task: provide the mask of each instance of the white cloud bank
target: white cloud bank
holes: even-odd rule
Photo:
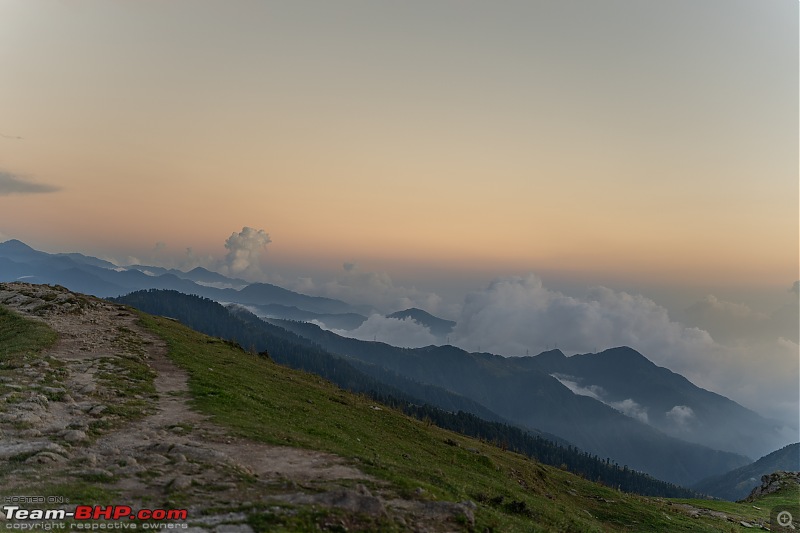
[[[546,288],[536,274],[523,277],[504,278],[493,281],[486,289],[473,292],[467,296],[455,330],[451,336],[453,343],[468,350],[479,350],[508,355],[534,354],[556,345],[566,353],[585,353],[623,345],[632,347],[657,364],[681,374],[697,385],[729,397],[766,415],[775,417],[796,427],[798,422],[798,375],[800,365],[797,343],[784,337],[729,346],[716,342],[708,332],[673,321],[665,308],[645,297],[600,287],[591,288],[580,298]],[[746,314],[746,310],[733,307],[735,311]],[[763,319],[760,315],[753,314],[752,319]]]

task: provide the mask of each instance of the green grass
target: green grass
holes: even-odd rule
[[[15,370],[34,359],[44,349],[52,345],[57,339],[57,334],[43,323],[24,318],[20,315],[0,306],[0,376],[9,375]]]

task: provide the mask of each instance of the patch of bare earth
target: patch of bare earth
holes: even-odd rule
[[[221,533],[249,532],[247,509],[270,509],[275,513],[292,513],[294,505],[336,508],[348,515],[389,520],[404,529],[419,531],[455,530],[474,521],[469,505],[399,500],[386,487],[335,455],[288,447],[271,446],[234,437],[188,406],[187,374],[169,360],[164,342],[140,326],[127,308],[58,287],[3,282],[0,286],[0,304],[27,317],[43,321],[59,334],[56,344],[37,356],[29,356],[0,375],[0,496],[43,495],[48,487],[82,483],[108,490],[116,503],[137,508],[188,508],[190,528]],[[333,529],[359,529],[357,520],[346,518],[331,522]],[[94,502],[71,502],[68,508]]]

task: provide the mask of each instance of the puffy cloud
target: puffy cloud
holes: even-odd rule
[[[373,314],[355,330],[341,330],[327,328],[323,322],[312,321],[316,324],[341,336],[370,341],[378,341],[401,347],[414,348],[432,345],[437,343],[436,337],[431,333],[430,329],[409,318],[400,319],[390,318],[377,314]]]
[[[272,241],[268,234],[262,229],[256,229],[245,226],[240,233],[233,232],[225,243],[225,248],[229,250],[217,269],[224,275],[244,278],[250,280],[259,281],[264,279],[261,262],[261,256],[266,250],[266,246]]]
[[[33,182],[12,173],[0,171],[0,195],[25,194],[30,194],[54,192],[59,191],[61,188],[50,185]]]
[[[655,357],[666,357],[678,348],[682,351],[713,344],[711,337],[705,332],[695,328],[687,328],[670,320],[666,309],[647,298],[601,287],[593,288],[581,299],[545,288],[540,278],[532,274],[526,277],[504,278],[493,281],[486,289],[470,293],[467,297],[453,337],[459,345],[467,349],[482,349],[506,355],[517,355],[527,352],[536,353],[556,344],[565,352],[580,353],[617,346],[626,345]]]
[[[681,428],[686,428],[696,416],[690,406],[676,405],[673,408],[666,412],[666,417],[676,425]]]
[[[626,399],[619,402],[611,402],[608,404],[628,416],[639,420],[644,423],[649,423],[647,409],[636,402],[632,399]]]

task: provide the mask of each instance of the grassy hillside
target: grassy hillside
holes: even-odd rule
[[[424,423],[374,403],[365,397],[351,395],[311,374],[291,370],[218,341],[214,341],[172,321],[143,315],[144,324],[168,342],[171,358],[188,371],[196,408],[213,416],[215,421],[241,436],[264,442],[322,450],[339,454],[368,473],[389,483],[388,487],[402,497],[454,501],[471,500],[477,504],[475,530],[506,531],[737,531],[738,524],[712,516],[691,517],[692,512],[667,500],[646,498],[627,494],[583,480],[571,474]],[[730,513],[741,520],[765,518],[750,505],[731,504]],[[696,507],[706,506],[706,501],[689,500]]]

